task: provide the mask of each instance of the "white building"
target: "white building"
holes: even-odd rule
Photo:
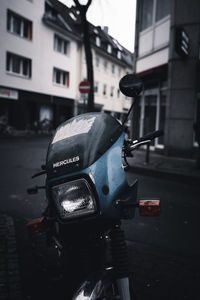
[[[91,25],[92,37],[91,35],[92,45],[93,66],[94,76],[94,93],[96,108],[112,114],[119,118],[119,119],[123,119],[123,117],[127,112],[130,107],[131,103],[131,98],[126,97],[120,92],[119,87],[119,81],[122,77],[128,73],[132,73],[132,55],[125,49],[114,39],[108,35],[108,29],[106,26],[103,30],[99,27],[95,27]],[[86,62],[83,47],[82,50],[82,79],[86,78]]]
[[[54,119],[55,123],[59,123],[63,119],[72,115],[73,113],[74,100],[77,96],[77,80],[78,58],[79,52],[77,48],[77,37],[73,35],[73,31],[60,16],[59,20],[62,26],[58,27],[50,27],[51,20],[58,18],[56,11],[52,8],[50,2],[21,0],[20,1],[8,0],[0,3],[0,35],[1,39],[0,48],[0,83],[1,113],[6,114],[9,123],[14,126],[20,129],[33,126],[33,122],[37,120],[41,120],[45,118]]]
[[[46,118],[53,121],[53,127],[57,126],[60,122],[74,116],[74,109],[80,98],[80,94],[78,88],[79,82],[83,79],[82,72],[82,41],[79,21],[77,13],[65,6],[57,0],[20,0],[18,1],[10,0],[0,2],[0,53],[1,57],[0,64],[0,116],[5,116],[9,124],[19,129],[29,128],[33,128],[35,121],[41,121]],[[106,110],[123,113],[126,105],[120,105],[110,101],[103,101],[100,97],[95,100]],[[110,81],[110,88],[118,82],[112,76],[110,72],[104,82]],[[120,63],[124,67],[125,63]],[[115,96],[117,99],[117,92]]]

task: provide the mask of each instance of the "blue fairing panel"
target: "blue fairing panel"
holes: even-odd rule
[[[92,175],[94,179],[96,188],[100,201],[100,206],[101,210],[104,215],[113,216],[116,214],[116,210],[113,204],[113,200],[117,199],[120,192],[128,186],[124,171],[122,165],[122,148],[124,140],[124,133],[120,137],[110,149],[98,160],[89,168]],[[102,192],[102,187],[106,185],[109,189],[109,193],[106,195]]]
[[[70,177],[85,175],[89,176],[93,182],[98,195],[98,200],[99,204],[100,214],[108,218],[120,218],[120,210],[114,205],[114,201],[120,198],[123,193],[123,198],[125,198],[124,193],[128,192],[131,189],[128,184],[126,178],[122,163],[122,150],[124,139],[125,134],[123,132],[116,142],[102,155],[97,161],[87,168],[78,172],[74,173],[67,174],[59,178],[51,179],[50,182],[52,183],[56,180],[63,179],[70,180]],[[108,193],[103,192],[102,188],[106,186],[108,187],[107,191]]]

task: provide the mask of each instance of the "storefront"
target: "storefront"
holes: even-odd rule
[[[6,123],[10,122],[11,114],[13,107],[16,107],[19,100],[19,94],[17,90],[0,87],[0,122],[8,124]]]
[[[62,122],[72,117],[74,109],[74,100],[70,99],[42,94],[30,92],[19,90],[15,90],[8,88],[0,87],[0,118],[4,118],[7,124],[12,127],[19,130],[35,130],[35,127],[39,125],[43,120],[47,120],[51,123],[51,127],[54,128],[58,126]]]

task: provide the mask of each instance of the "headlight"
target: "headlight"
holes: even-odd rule
[[[60,216],[62,219],[66,219],[86,215],[91,214],[96,211],[96,205],[93,193],[88,183],[85,179],[79,179],[69,182],[68,182],[52,187],[52,195],[54,200]]]

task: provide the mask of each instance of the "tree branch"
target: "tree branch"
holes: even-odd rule
[[[88,9],[91,4],[92,0],[88,0],[87,4],[84,5],[80,4],[79,0],[74,0],[74,2],[79,10],[81,11],[82,10],[86,11],[84,12],[86,13]]]
[[[74,2],[77,8],[80,12],[81,23],[82,23],[81,29],[83,33],[83,40],[85,53],[86,59],[87,79],[90,83],[91,88],[90,89],[88,96],[87,111],[93,111],[94,109],[94,82],[93,67],[93,63],[91,47],[90,38],[89,28],[89,24],[86,17],[87,10],[91,4],[92,0],[88,0],[86,5],[81,5],[79,1],[80,0],[74,0]]]

